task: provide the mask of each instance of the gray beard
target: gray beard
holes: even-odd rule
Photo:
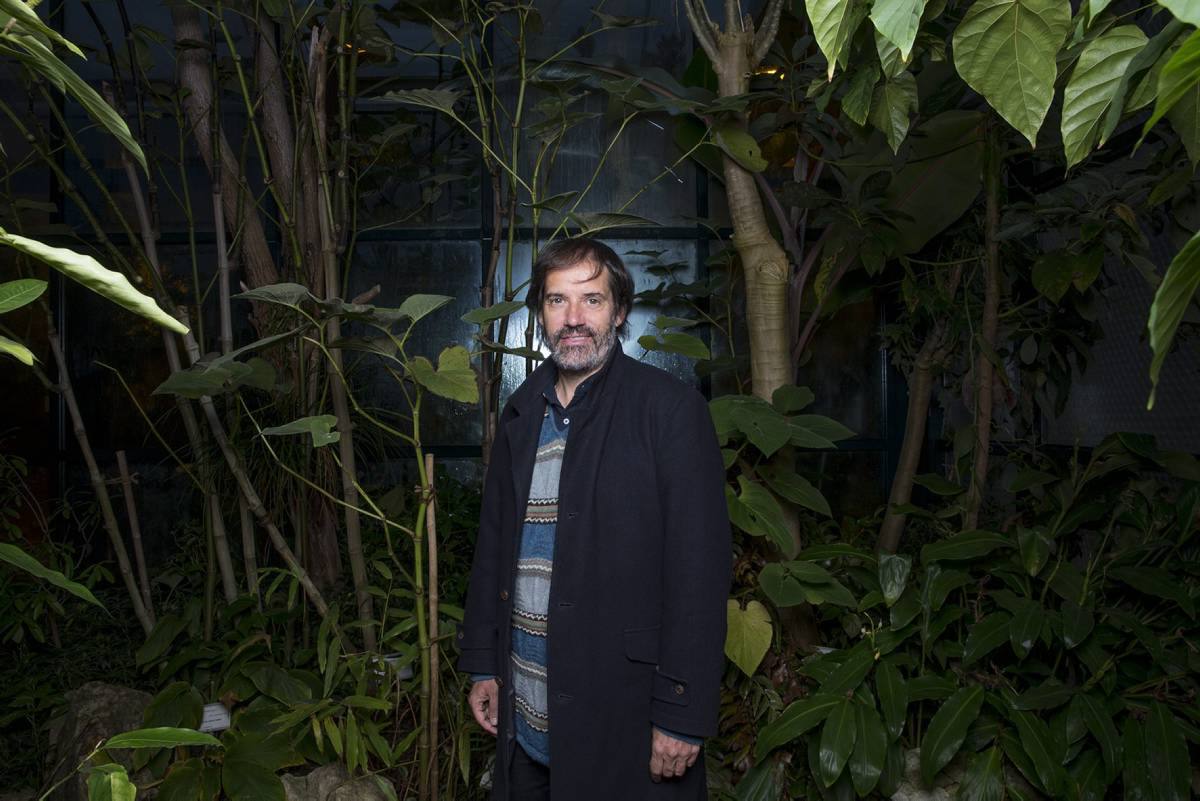
[[[593,339],[591,343],[580,346],[568,346],[560,347],[559,342],[567,329],[560,329],[550,343],[552,359],[562,373],[590,373],[603,365],[617,341],[615,326],[610,326],[604,331],[599,333],[587,328]]]

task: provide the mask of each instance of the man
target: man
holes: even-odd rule
[[[526,302],[552,355],[514,393],[502,413],[484,489],[480,527],[460,642],[459,668],[475,679],[468,701],[478,723],[497,738],[492,801],[631,801],[706,798],[701,740],[716,733],[731,563],[730,532],[724,496],[724,468],[706,403],[699,393],[666,373],[625,356],[616,340],[626,334],[634,284],[620,258],[603,243],[580,237],[548,244],[534,266]]]

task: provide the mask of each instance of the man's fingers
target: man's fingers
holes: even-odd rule
[[[694,765],[698,757],[699,749],[697,749],[691,753],[686,762],[686,766],[689,768]]]
[[[664,764],[662,756],[657,753],[653,753],[650,760],[650,770],[652,781],[656,782],[660,782],[664,774]]]
[[[498,684],[493,678],[476,682],[472,687],[469,696],[469,704],[476,722],[487,732],[493,735],[497,735],[498,713]]]

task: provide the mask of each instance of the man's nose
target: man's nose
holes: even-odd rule
[[[566,313],[564,322],[569,326],[574,326],[582,324],[584,320],[583,313],[583,308],[582,304],[570,303],[569,301],[566,305]]]

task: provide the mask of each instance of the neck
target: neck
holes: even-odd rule
[[[588,378],[598,372],[602,368],[598,367],[588,372],[570,372],[559,370],[555,385],[557,396],[561,405],[565,408],[570,404],[579,385]]]

